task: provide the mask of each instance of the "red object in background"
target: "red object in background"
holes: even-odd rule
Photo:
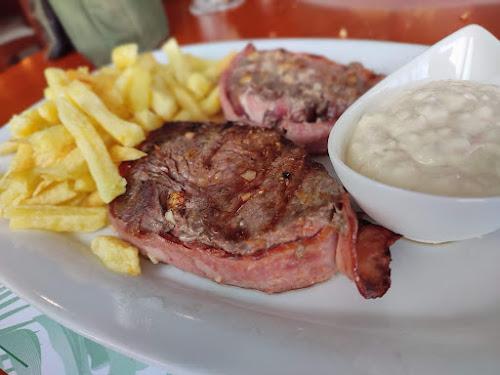
[[[189,12],[190,0],[163,0],[168,17],[171,34],[182,44],[227,40],[278,37],[316,37],[369,39],[426,44],[432,44],[462,27],[474,23],[481,25],[500,38],[500,2],[496,0],[473,1],[469,0],[419,0],[420,6],[410,5],[406,2],[398,0],[350,0],[347,8],[342,0],[247,0],[241,5],[228,11],[196,16]],[[55,66],[67,69],[90,63],[76,52],[61,59],[49,62],[44,61],[44,52],[40,52],[0,74],[0,124],[6,123],[14,113],[18,113],[43,97],[43,90],[46,85],[42,71],[48,66]]]
[[[10,119],[13,114],[19,113],[31,105],[35,103],[43,97],[43,91],[46,86],[46,82],[43,72],[46,67],[58,67],[64,69],[69,69],[84,65],[87,66],[92,66],[90,62],[77,53],[73,53],[60,59],[56,60],[47,61],[43,52],[39,52],[30,57],[23,60],[3,73],[0,73],[0,125],[4,124]]]

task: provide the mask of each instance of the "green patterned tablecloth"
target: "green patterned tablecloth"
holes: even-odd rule
[[[5,287],[0,284],[0,369],[10,375],[56,375],[63,374],[86,375],[91,374],[142,375],[171,374],[140,362],[104,347],[64,327],[41,313],[26,303]]]

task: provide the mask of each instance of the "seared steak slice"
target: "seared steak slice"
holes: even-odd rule
[[[249,45],[236,56],[230,66],[223,74],[220,81],[221,103],[227,120],[242,121],[250,125],[277,129],[296,144],[304,146],[310,153],[321,154],[327,152],[327,141],[332,126],[349,105],[384,77],[366,69],[359,63],[354,62],[347,65],[338,64],[323,57],[304,53],[294,53],[281,49],[257,51],[253,45]]]
[[[303,148],[294,145],[272,130],[231,124],[170,123],[150,134],[140,148],[149,154],[140,160],[123,163],[120,168],[122,174],[127,180],[127,192],[110,203],[111,220],[118,233],[139,248],[142,254],[159,261],[169,263],[179,268],[222,283],[261,290],[270,293],[305,287],[329,279],[337,270],[336,259],[344,252],[344,259],[352,259],[357,230],[357,220],[349,204],[349,197],[342,187],[327,173],[323,166],[311,160]],[[389,274],[388,260],[385,277]]]

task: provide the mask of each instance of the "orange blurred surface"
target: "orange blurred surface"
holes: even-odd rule
[[[163,0],[168,17],[171,34],[182,44],[227,40],[276,37],[317,37],[371,39],[426,44],[432,44],[467,24],[478,23],[500,38],[500,1],[494,0],[475,1],[453,0],[420,1],[420,5],[411,5],[401,0],[384,0],[374,1],[352,0],[348,2],[336,0],[246,0],[241,6],[227,11],[197,16],[192,15],[189,11],[190,0]],[[75,52],[61,59],[47,62],[42,51],[0,74],[0,124],[6,123],[14,113],[18,113],[42,98],[45,85],[43,70],[50,65],[67,69],[83,65],[92,66],[84,57]]]
[[[19,63],[0,74],[0,124],[4,124],[15,114],[20,112],[43,98],[43,91],[46,86],[46,82],[43,73],[45,68],[50,67],[58,67],[67,69],[83,65],[92,66],[90,62],[78,53],[73,53],[60,59],[53,61],[47,61],[44,56],[44,52],[39,52],[25,59]]]

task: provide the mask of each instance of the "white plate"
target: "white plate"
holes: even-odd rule
[[[0,279],[8,287],[36,308],[69,328],[107,346],[150,364],[181,374],[183,370],[202,374],[436,374],[497,374],[500,367],[500,275],[500,231],[479,239],[439,245],[423,245],[404,240],[398,241],[392,248],[392,287],[381,300],[364,300],[350,281],[340,275],[327,282],[307,289],[270,296],[259,292],[219,285],[168,266],[143,262],[143,277],[126,277],[107,271],[88,250],[88,237],[29,231],[10,231],[3,219],[0,223]],[[256,40],[257,48],[279,47],[322,54],[344,63],[357,60],[380,72],[390,73],[426,48],[422,46],[367,41],[299,40]],[[208,57],[218,57],[233,49],[242,49],[244,41],[191,46],[185,50]],[[4,128],[0,135],[8,137]]]

